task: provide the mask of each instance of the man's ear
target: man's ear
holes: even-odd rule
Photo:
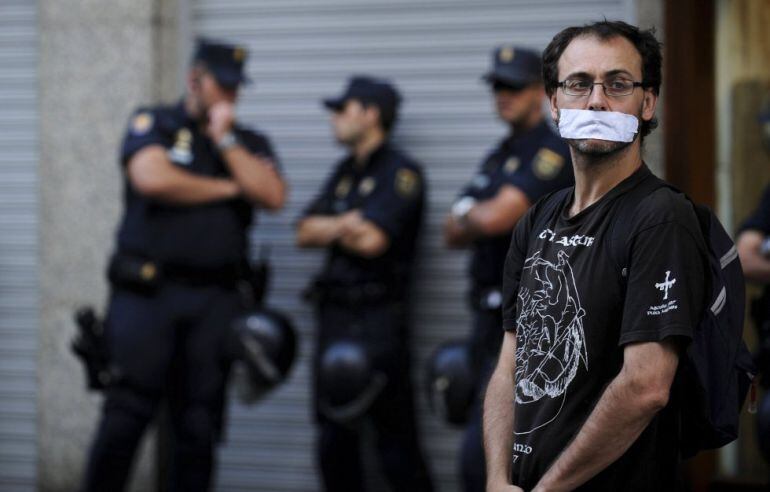
[[[642,117],[643,121],[650,121],[654,118],[658,99],[658,95],[654,94],[651,88],[644,91],[644,95],[642,111]]]
[[[553,121],[558,122],[558,116],[557,95],[555,91],[548,99],[549,103],[550,113]]]
[[[190,68],[187,74],[187,78],[186,83],[188,92],[196,95],[199,91],[201,83],[202,69],[199,67],[195,66]]]
[[[380,117],[381,114],[380,109],[377,105],[373,104],[368,105],[364,106],[364,113],[367,124],[369,127],[381,126],[381,122]]]

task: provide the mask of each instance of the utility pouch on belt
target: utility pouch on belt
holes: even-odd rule
[[[269,290],[271,274],[271,268],[269,260],[269,246],[261,245],[259,258],[255,262],[250,262],[245,259],[241,262],[240,269],[240,285],[244,287],[246,292],[240,287],[244,296],[247,306],[255,307],[262,306]]]
[[[115,286],[145,291],[152,291],[156,289],[161,281],[161,273],[159,265],[155,262],[151,260],[137,256],[132,256],[118,253],[111,258],[108,270],[108,279]]]
[[[104,321],[97,316],[93,308],[86,306],[76,310],[74,318],[79,331],[71,342],[71,348],[73,352],[81,361],[85,371],[88,390],[101,390],[121,380],[120,371],[111,366],[104,336]]]

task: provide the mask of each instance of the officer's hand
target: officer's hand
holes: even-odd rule
[[[339,215],[338,217],[339,237],[349,234],[354,233],[357,228],[363,221],[363,217],[359,209],[354,209]]]
[[[216,103],[209,109],[208,118],[207,134],[213,141],[218,143],[222,137],[232,129],[235,118],[235,107],[231,102],[223,101]]]
[[[253,154],[253,156],[258,162],[264,166],[268,167],[277,174],[278,172],[276,168],[275,161],[271,158],[266,155],[262,154]]]

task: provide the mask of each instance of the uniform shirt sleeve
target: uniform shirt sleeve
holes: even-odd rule
[[[168,136],[164,133],[162,123],[157,112],[147,109],[140,109],[135,111],[129,120],[127,128],[121,148],[120,159],[121,164],[125,166],[134,154],[143,148],[152,145],[161,145],[168,148],[170,142]]]
[[[764,191],[759,206],[753,213],[741,226],[739,232],[742,232],[748,230],[756,230],[766,234],[770,234],[770,185]]]
[[[300,219],[313,215],[334,215],[333,207],[334,193],[340,172],[338,167],[327,177],[320,191],[305,208],[301,214]]]
[[[384,177],[385,182],[378,184],[372,194],[366,201],[361,210],[364,218],[372,222],[382,229],[388,236],[392,240],[401,236],[403,231],[415,220],[415,216],[421,214],[425,190],[425,183],[421,172],[413,166],[402,165],[397,167],[393,173],[389,173]]]
[[[515,331],[517,318],[517,304],[519,284],[528,246],[530,229],[532,228],[533,213],[534,207],[531,207],[525,215],[517,224],[513,232],[504,267],[503,276],[502,324],[505,331]]]
[[[619,345],[635,342],[661,341],[667,337],[679,336],[691,339],[696,325],[703,313],[707,284],[704,272],[705,244],[698,228],[697,218],[689,203],[669,204],[665,207],[648,213],[649,221],[643,219],[629,241],[629,256],[628,275]],[[669,216],[660,221],[660,216],[668,212]]]
[[[567,149],[560,149],[550,146],[542,146],[534,155],[530,162],[523,162],[516,171],[508,175],[505,183],[514,186],[521,190],[528,198],[531,203],[535,203],[542,197],[547,194],[574,184],[573,172],[570,157]]]
[[[492,152],[482,161],[475,173],[457,195],[458,199],[465,196],[469,196],[480,200],[484,187],[480,188],[476,185],[475,181],[483,175],[487,175],[486,166],[493,160],[498,157],[496,152]]]
[[[273,161],[278,171],[282,172],[281,164],[268,138],[260,134],[247,130],[237,130],[238,140],[248,151],[254,155],[267,158]]]

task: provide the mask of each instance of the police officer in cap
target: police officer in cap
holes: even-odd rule
[[[244,308],[236,286],[244,275],[248,246],[247,233],[252,222],[254,207],[276,210],[285,202],[285,185],[276,168],[276,159],[267,138],[235,122],[235,106],[240,85],[245,82],[244,67],[247,52],[240,47],[203,40],[198,43],[187,77],[187,92],[176,105],[140,108],[131,116],[119,159],[125,176],[124,199],[125,207],[109,272],[112,289],[105,332],[110,361],[121,378],[106,389],[103,411],[82,486],[85,491],[120,491],[125,487],[139,440],[156,413],[162,400],[168,399],[173,438],[169,490],[190,492],[209,490],[214,462],[214,447],[220,435],[228,364],[225,349],[230,323]]]
[[[572,185],[574,180],[568,147],[546,122],[543,110],[544,92],[539,54],[529,49],[503,45],[493,51],[493,67],[483,78],[491,86],[498,116],[509,127],[509,133],[483,161],[470,182],[465,186],[452,206],[444,227],[445,243],[452,248],[469,248],[472,253],[469,270],[471,285],[469,298],[473,316],[473,325],[470,338],[473,370],[479,397],[475,399],[461,449],[461,472],[465,491],[485,491],[485,471],[481,424],[481,397],[502,342],[501,317],[501,288],[504,262],[513,228],[530,206],[547,193]]]
[[[425,187],[421,169],[416,163],[387,141],[396,118],[400,97],[391,83],[369,77],[358,76],[351,79],[344,95],[323,101],[332,112],[331,120],[336,140],[351,152],[334,169],[318,195],[309,205],[297,226],[297,244],[302,247],[323,248],[328,252],[325,266],[313,285],[312,296],[317,303],[318,334],[316,352],[316,411],[319,428],[318,457],[326,491],[360,491],[365,490],[360,451],[360,425],[327,411],[327,396],[340,391],[319,384],[319,372],[337,370],[323,367],[321,360],[334,362],[347,357],[323,356],[337,342],[361,345],[369,358],[369,364],[386,382],[363,416],[372,419],[377,435],[376,440],[383,471],[395,491],[424,491],[433,489],[418,441],[409,364],[408,331],[405,313],[416,238],[422,221]],[[360,357],[351,348],[347,359],[356,360]]]

